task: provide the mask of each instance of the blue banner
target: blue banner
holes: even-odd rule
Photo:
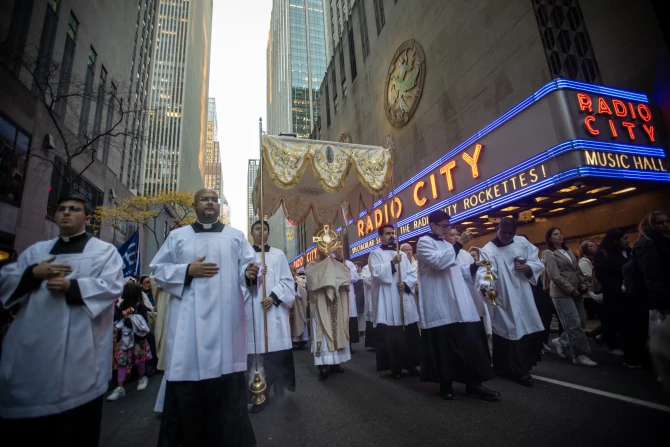
[[[123,260],[123,277],[127,278],[139,273],[140,269],[139,235],[139,231],[137,231],[117,249]]]

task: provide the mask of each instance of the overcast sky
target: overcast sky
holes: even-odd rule
[[[248,159],[259,157],[258,120],[261,116],[266,130],[266,52],[272,5],[272,0],[214,0],[214,12],[212,26],[211,58],[209,96],[216,99],[218,128],[223,170],[224,193],[231,207],[232,226],[246,233],[247,197],[247,177]]]

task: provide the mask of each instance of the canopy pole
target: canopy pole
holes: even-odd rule
[[[390,209],[395,233],[396,251],[396,255],[400,255],[400,248],[397,225],[397,221],[394,209],[395,197],[394,169],[394,165],[391,166],[391,202]],[[405,329],[404,297],[403,293],[399,293],[400,305],[401,321],[403,332]],[[398,288],[402,282],[401,263],[397,263],[398,284]],[[390,151],[392,143],[391,135],[387,135],[387,146]]]
[[[262,116],[259,120],[259,167],[258,174],[260,178],[259,181],[259,188],[260,196],[259,205],[260,207],[259,214],[262,219],[261,228],[261,260],[262,268],[265,269],[265,240],[264,242],[263,237],[265,226],[265,221],[267,217],[264,213],[263,182],[263,164],[262,141]],[[264,328],[265,354],[268,352],[268,335],[267,312],[265,308],[263,312]],[[267,295],[266,292],[266,283],[263,276],[262,281],[262,296],[264,300]],[[264,277],[267,272],[264,271]]]

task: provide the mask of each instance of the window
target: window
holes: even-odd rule
[[[336,76],[335,69],[333,66],[332,75],[332,87],[333,91],[334,109],[334,114],[337,114],[338,110],[338,104],[339,106],[337,94],[337,89]]]
[[[544,0],[533,0],[534,9],[547,60],[552,78],[565,78],[594,83],[602,83],[599,70],[578,0],[564,0],[560,2],[551,2]]]
[[[106,121],[106,125],[105,132],[107,132],[111,129],[114,124],[115,116],[115,108],[117,101],[117,89],[116,85],[112,81],[110,92],[110,98],[108,103],[108,107]],[[111,137],[108,135],[106,135],[104,141],[102,159],[103,165],[108,166],[110,144],[111,142]]]
[[[33,7],[34,0],[25,0],[15,2],[10,21],[10,26],[6,42],[4,43],[6,55],[2,57],[3,61],[14,74],[18,75],[22,64],[23,55]]]
[[[21,130],[7,119],[0,115],[0,200],[10,203],[17,206],[20,206],[24,183],[30,144],[30,136]]]
[[[68,29],[60,72],[57,94],[58,101],[55,107],[55,112],[62,117],[67,106],[67,100],[65,97],[69,92],[72,69],[76,44],[76,37],[78,26],[78,21],[71,11],[68,23]]]
[[[385,20],[383,4],[383,0],[373,0],[373,2],[375,13],[375,19],[376,23],[377,33],[379,35],[385,24]]]
[[[344,54],[343,50],[343,46],[341,43],[339,46],[340,70],[340,74],[341,80],[342,85],[344,85],[346,80],[345,67]]]
[[[46,84],[48,80],[46,78],[49,68],[52,62],[53,49],[58,21],[59,0],[49,0],[47,6],[41,35],[38,53],[37,66],[35,72],[33,86],[33,92],[42,94],[46,89]]]
[[[353,33],[353,29],[351,25],[351,21],[348,21],[347,24],[348,32],[349,54],[351,70],[351,75],[352,83],[355,79],[357,74],[355,54],[354,38]]]
[[[98,88],[98,92],[96,102],[96,109],[94,121],[93,132],[94,138],[100,134],[100,129],[103,111],[105,100],[105,95],[107,72],[103,64],[101,68],[100,78]]]
[[[331,123],[330,107],[329,98],[330,98],[329,93],[329,89],[327,79],[325,79],[324,81],[325,87],[324,85],[325,92],[325,96],[326,100],[325,105],[326,111],[327,127],[329,127]]]
[[[104,195],[102,191],[87,181],[81,176],[70,170],[70,177],[74,179],[72,189],[65,180],[66,174],[68,169],[63,161],[56,156],[53,163],[51,183],[49,189],[49,193],[46,214],[50,217],[54,218],[59,198],[70,192],[79,194],[86,198],[93,209],[103,204]],[[86,227],[87,231],[93,234],[97,233],[95,219],[92,219]]]
[[[90,112],[90,108],[93,92],[93,81],[95,73],[95,66],[97,55],[93,47],[90,47],[86,73],[85,79],[85,83],[80,116],[79,131],[79,135],[86,135],[88,130],[88,123]]]
[[[367,22],[365,8],[365,1],[358,1],[359,14],[359,18],[361,30],[361,36],[363,55],[364,61],[369,53],[369,42],[367,28]]]

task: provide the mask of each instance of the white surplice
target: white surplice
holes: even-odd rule
[[[370,253],[369,262],[372,279],[371,292],[377,302],[376,311],[374,315],[374,325],[383,324],[389,326],[401,326],[403,322],[401,317],[400,302],[398,287],[398,273],[393,273],[392,261],[396,254],[396,250],[384,250],[378,248]],[[399,265],[400,272],[402,280],[409,289],[409,293],[403,292],[402,297],[404,309],[404,324],[408,325],[418,322],[419,318],[413,292],[417,279],[416,273],[405,254],[401,252],[402,260]],[[399,269],[397,264],[394,269]]]
[[[486,334],[491,336],[492,330],[489,313],[482,294],[476,286],[475,279],[472,275],[468,275],[465,279],[471,294],[474,303],[477,309],[479,316],[483,319]],[[457,255],[458,261],[464,266],[470,267],[475,261],[474,259],[467,250],[461,249]]]
[[[215,378],[231,373],[245,371],[247,367],[247,334],[244,301],[241,286],[246,284],[245,270],[254,259],[254,251],[242,232],[226,225],[221,232],[195,232],[192,226],[186,226],[172,231],[163,245],[152,261],[150,267],[159,286],[171,294],[167,315],[167,343],[165,379],[169,381],[197,381]],[[188,265],[203,256],[207,256],[204,262],[215,262],[220,269],[217,275],[207,278],[193,278],[190,285],[185,286]]]
[[[354,289],[354,282],[359,281],[359,275],[356,266],[351,260],[347,260],[343,263],[349,268],[351,277],[350,285],[349,298],[349,316],[352,317],[357,318],[358,314],[357,312],[356,297]]]
[[[373,322],[373,316],[376,311],[376,303],[373,304],[372,299],[371,287],[372,283],[372,278],[368,264],[364,266],[362,270],[360,275],[360,279],[363,280],[364,288],[364,315],[365,321]]]
[[[59,254],[53,264],[66,264],[72,267],[72,273],[67,278],[76,279],[84,305],[68,305],[63,294],[53,293],[46,289],[46,280],[37,289],[18,297],[12,296],[26,269],[51,257],[50,252],[57,239],[37,243],[22,253],[17,262],[4,267],[0,273],[0,298],[7,309],[19,303],[21,307],[5,338],[0,366],[0,418],[30,418],[58,414],[84,404],[105,394],[112,374],[112,345],[114,302],[121,294],[123,289],[122,260],[115,247],[96,238],[90,238],[86,244],[83,253]]]
[[[503,247],[498,247],[492,242],[487,243],[481,250],[483,260],[488,260],[492,262],[492,272],[497,279],[496,288],[498,295],[496,299],[498,306],[489,306],[493,333],[509,340],[519,340],[525,335],[545,330],[534,301],[531,285],[536,285],[538,278],[544,267],[538,256],[538,249],[523,237],[515,236],[512,243]],[[514,257],[525,257],[533,273],[529,279],[523,272],[514,270]],[[476,281],[477,289],[482,285],[489,285],[484,279],[486,268],[481,266],[477,273]]]
[[[274,295],[282,302],[277,306],[271,305],[267,312],[268,352],[282,351],[292,348],[292,340],[289,317],[289,312],[295,301],[295,284],[286,257],[283,252],[270,246],[270,250],[265,253],[265,263],[267,270],[259,281],[257,286],[243,287],[247,325],[247,354],[265,353],[264,311],[261,304],[262,298],[262,282],[265,280],[266,296]],[[261,266],[261,253],[255,251],[255,262]],[[254,343],[254,318],[256,331],[256,349]]]
[[[419,286],[419,326],[423,329],[428,329],[454,323],[467,322],[479,322],[480,318],[466,283],[466,275],[470,275],[469,266],[465,266],[458,262],[454,246],[430,234],[420,238],[417,245],[418,272]]]

